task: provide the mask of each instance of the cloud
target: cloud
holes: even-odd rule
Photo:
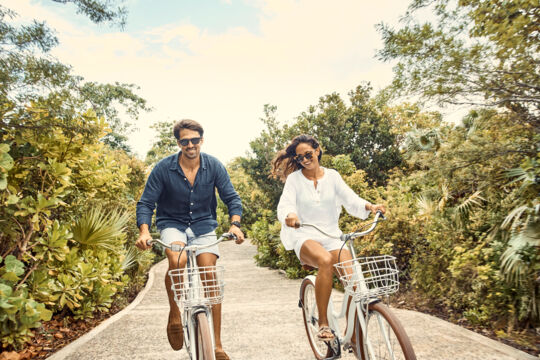
[[[370,81],[377,89],[387,85],[392,77],[390,65],[380,63],[373,59],[375,49],[382,46],[379,35],[374,28],[376,21],[395,21],[407,5],[401,0],[383,0],[372,2],[352,0],[331,2],[323,0],[299,0],[251,1],[259,10],[259,29],[256,33],[242,27],[231,27],[220,33],[210,32],[183,19],[139,33],[107,32],[90,31],[55,15],[39,5],[23,1],[8,0],[7,7],[16,3],[24,14],[35,18],[41,13],[58,32],[61,44],[53,52],[62,61],[72,65],[75,72],[92,81],[135,83],[141,87],[140,95],[147,99],[155,112],[142,116],[139,126],[142,130],[133,136],[132,143],[143,157],[151,142],[148,127],[154,121],[192,118],[201,122],[205,128],[205,148],[223,161],[245,154],[251,140],[263,129],[259,120],[265,103],[277,104],[279,119],[287,123],[317,101],[320,96],[336,91],[344,95],[363,81]]]

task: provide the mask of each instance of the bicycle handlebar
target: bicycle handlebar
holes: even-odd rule
[[[163,246],[170,249],[174,252],[187,251],[195,251],[201,249],[207,248],[216,245],[222,241],[227,241],[224,239],[231,240],[235,240],[238,238],[232,233],[224,233],[214,242],[209,244],[201,245],[197,245],[195,244],[187,246],[187,245],[184,246],[180,244],[167,244],[163,243],[160,239],[153,238],[153,239],[147,241],[147,245],[151,246],[155,243],[158,243]],[[214,236],[210,235],[206,237]],[[205,236],[200,236],[203,237]]]
[[[374,230],[377,224],[380,220],[378,219],[387,220],[379,209],[375,215],[374,220],[371,227],[367,230],[362,232],[356,232],[345,234],[343,234],[339,237],[328,234],[321,229],[317,226],[313,224],[305,223],[298,223],[294,224],[299,226],[297,227],[301,227],[308,226],[314,228],[322,234],[329,237],[334,238],[338,238],[345,242],[358,237],[366,235]]]

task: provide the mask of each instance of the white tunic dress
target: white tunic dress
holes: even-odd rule
[[[332,169],[322,168],[324,172],[323,178],[318,179],[318,184],[316,189],[313,181],[306,178],[300,169],[288,175],[277,209],[277,217],[282,224],[280,236],[285,249],[289,250],[294,249],[298,257],[300,248],[303,242],[309,239],[318,241],[322,243],[336,240],[323,235],[315,229],[309,227],[296,229],[285,225],[285,218],[290,213],[295,213],[302,223],[308,223],[316,225],[330,235],[340,236],[342,233],[338,226],[339,217],[343,205],[349,214],[362,219],[367,218],[371,212],[364,208],[368,202],[357,195],[344,181],[338,172]]]

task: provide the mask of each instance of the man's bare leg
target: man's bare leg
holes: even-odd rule
[[[170,309],[167,330],[168,338],[172,348],[175,350],[180,350],[183,346],[183,332],[180,311],[174,299],[174,294],[172,288],[172,281],[168,273],[165,276],[165,285],[169,302]],[[179,256],[179,252],[174,252],[169,249],[165,250],[169,265],[169,271],[171,270],[185,267],[187,261],[187,257],[185,253],[183,253],[179,263],[178,260]]]
[[[212,313],[214,332],[215,344],[215,348],[216,352],[223,352],[223,348],[221,340],[221,304],[217,304],[212,306]],[[199,267],[208,266],[216,266],[217,260],[217,255],[210,253],[203,253],[197,256],[197,262]],[[207,281],[212,280],[208,276],[206,279]]]

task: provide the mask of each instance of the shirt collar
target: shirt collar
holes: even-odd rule
[[[180,171],[181,169],[179,164],[179,160],[181,155],[181,151],[180,151],[175,155],[177,156],[172,157],[174,161],[170,166],[170,170],[176,170]],[[204,169],[205,171],[207,168],[207,157],[205,153],[201,152],[200,155],[200,168]]]

